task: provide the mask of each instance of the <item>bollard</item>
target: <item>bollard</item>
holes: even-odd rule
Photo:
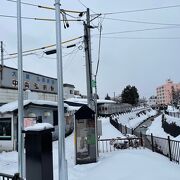
[[[35,130],[23,131],[24,134],[25,132],[25,140],[26,158],[26,180],[53,180],[53,167],[52,148],[52,131],[54,131],[54,128],[48,128],[50,129],[40,130]]]

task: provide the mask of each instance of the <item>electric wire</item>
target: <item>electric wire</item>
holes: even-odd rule
[[[103,35],[109,35],[116,34],[127,33],[140,32],[151,31],[156,30],[171,29],[180,28],[179,26],[174,26],[170,27],[172,26],[168,26],[166,27],[162,27],[152,28],[140,29],[132,30],[128,30],[116,32],[109,32],[101,34]],[[92,36],[96,36],[99,34],[95,34]]]
[[[51,10],[55,10],[55,8],[41,5],[37,5],[37,4],[22,2],[21,0],[21,4],[26,5],[32,6],[40,8],[42,8]],[[65,9],[60,9],[66,12],[80,14],[78,13],[82,13],[82,11],[69,10]],[[16,3],[18,1],[14,0],[5,0],[7,1]]]
[[[180,7],[180,5],[178,4],[176,5],[163,6],[159,7],[147,8],[142,9],[130,10],[123,11],[113,12],[101,13],[104,15],[111,15],[118,14],[129,13],[140,12],[149,11],[156,10],[167,9],[172,8],[176,8]]]
[[[122,37],[114,36],[112,37],[102,36],[103,39],[119,39],[124,40],[122,39],[133,40],[179,40],[180,38],[180,37]]]
[[[122,19],[114,18],[110,18],[106,17],[103,19],[108,20],[118,21],[125,22],[133,23],[144,24],[157,25],[161,25],[176,26],[180,26],[180,24],[172,23],[168,23],[154,22],[143,21],[133,20]]]
[[[23,52],[23,53],[27,53],[35,51],[47,49],[53,47],[57,45],[55,44],[51,44],[53,45],[43,46],[45,47],[36,48],[24,51]],[[61,44],[65,44],[79,39],[83,38],[83,36],[79,36],[79,37],[68,40],[62,42]],[[10,55],[10,56],[18,54],[16,53],[12,53],[8,55]]]
[[[77,1],[81,4],[81,5],[87,9],[88,7],[80,0]],[[92,12],[96,14],[98,14],[96,12],[89,8],[91,12]]]
[[[24,19],[29,20],[44,21],[55,21],[55,19],[45,18],[31,17],[22,16],[21,18]],[[8,18],[12,18],[17,19],[17,16],[12,15],[8,15],[0,14],[0,17]],[[81,22],[82,21],[83,23],[83,20],[79,19],[67,19],[67,21],[73,21],[71,22],[76,21],[74,22],[78,21]],[[63,21],[65,20],[60,20]]]
[[[99,67],[100,58],[101,50],[101,45],[102,31],[102,24],[100,24],[100,28],[99,41],[98,54],[98,62],[97,63],[95,76],[97,77],[97,75]]]

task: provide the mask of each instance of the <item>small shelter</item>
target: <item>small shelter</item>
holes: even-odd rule
[[[57,102],[40,100],[24,100],[24,126],[25,128],[32,125],[36,123],[48,123],[52,124],[55,128],[55,130],[53,133],[53,139],[57,139],[58,137],[58,119],[57,106]],[[0,151],[4,151],[2,150],[8,151],[15,150],[17,149],[18,129],[18,102],[16,101],[1,106],[0,109]],[[66,128],[65,130],[67,134],[68,134],[73,131],[74,125],[74,118],[72,113],[68,111],[68,105],[64,104],[65,120]]]

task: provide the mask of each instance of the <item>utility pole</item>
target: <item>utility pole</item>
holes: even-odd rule
[[[1,41],[1,70],[0,68],[1,74],[1,81],[2,81],[3,77],[3,73],[4,59],[4,52],[3,45],[3,41]],[[1,83],[2,83],[2,82],[1,82]]]
[[[55,6],[56,24],[56,48],[57,66],[57,74],[58,92],[58,126],[59,130],[58,133],[59,137],[58,142],[58,164],[59,180],[66,180],[68,179],[67,166],[67,162],[65,158],[65,131],[64,112],[64,108],[63,89],[63,75],[62,56],[61,37],[61,24],[60,5],[60,0],[55,0]]]
[[[93,99],[92,82],[92,65],[91,48],[91,40],[90,27],[91,29],[90,22],[90,13],[89,8],[87,8],[86,15],[86,22],[84,22],[84,37],[85,51],[86,67],[86,73],[87,89],[87,102],[89,107],[93,109],[94,105],[93,107]]]
[[[23,109],[24,109],[23,104],[23,70],[22,53],[22,33],[21,16],[21,0],[17,0],[17,37],[18,45],[17,43],[18,49],[18,172],[20,173],[20,177],[23,178],[24,174],[24,140],[22,132],[23,128],[24,128],[23,123],[24,116]]]

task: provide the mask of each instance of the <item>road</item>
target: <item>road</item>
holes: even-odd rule
[[[151,125],[155,118],[161,114],[162,113],[158,113],[158,114],[154,116],[149,118],[138,126],[135,130],[135,132],[140,133],[141,131],[142,134],[146,134],[146,132],[149,126],[151,126]]]

